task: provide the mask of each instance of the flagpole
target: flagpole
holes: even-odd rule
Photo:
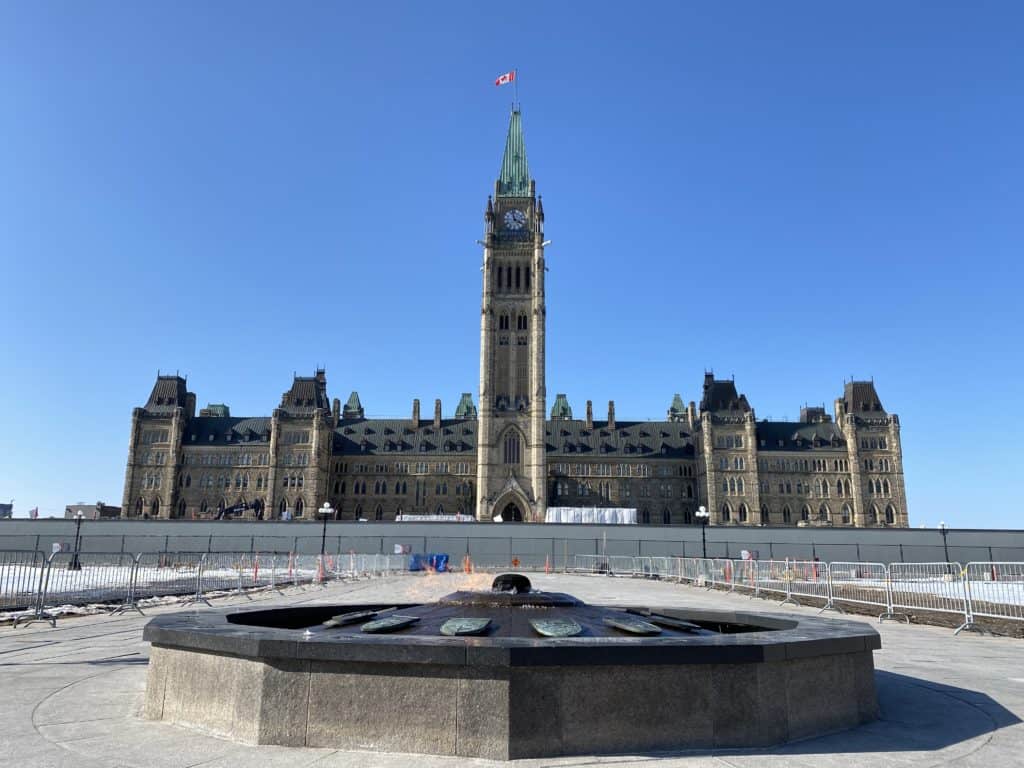
[[[519,102],[518,97],[518,72],[517,68],[513,70],[514,98],[513,110],[515,110]]]

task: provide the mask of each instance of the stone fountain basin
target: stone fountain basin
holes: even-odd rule
[[[594,636],[554,639],[499,633],[481,637],[443,637],[433,625],[448,613],[433,604],[398,604],[399,613],[424,612],[424,620],[411,630],[391,635],[365,635],[356,628],[321,631],[319,623],[340,612],[393,607],[395,603],[240,610],[236,608],[165,615],[150,620],[143,637],[152,644],[144,710],[145,718],[184,725],[247,743],[424,753],[496,759],[771,745],[854,726],[877,718],[872,652],[881,647],[878,633],[866,624],[841,620],[671,608],[649,610],[719,630],[706,634],[667,633],[656,637]],[[489,607],[489,616],[525,609]],[[467,615],[470,609],[451,605],[451,615]],[[580,610],[608,611],[608,607],[579,605]]]

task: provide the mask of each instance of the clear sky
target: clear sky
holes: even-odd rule
[[[697,3],[248,2],[12,2],[0,4],[0,277],[4,289],[0,397],[0,500],[15,499],[16,514],[61,514],[66,503],[121,500],[131,409],[144,403],[158,371],[184,373],[200,404],[226,401],[234,415],[269,415],[293,376],[325,365],[332,398],[358,390],[369,415],[406,415],[414,396],[452,412],[462,391],[477,391],[482,214],[499,166],[513,90],[492,85],[496,75],[517,67],[529,162],[548,215],[548,396],[564,391],[579,414],[591,398],[598,413],[614,398],[619,418],[663,417],[674,393],[698,401],[704,370],[734,379],[761,417],[796,419],[803,403],[831,405],[848,377],[874,378],[885,409],[900,414],[911,524],[1021,528],[1022,392],[1021,256],[1024,244],[1024,5],[1017,2]]]

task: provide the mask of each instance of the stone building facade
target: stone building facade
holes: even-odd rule
[[[700,524],[694,513],[705,505],[713,525],[908,526],[898,417],[885,411],[872,381],[847,381],[830,414],[823,407],[803,408],[797,422],[760,421],[733,381],[705,374],[699,405],[675,395],[663,421],[618,421],[611,401],[604,419],[595,419],[591,401],[586,402],[584,418],[575,418],[567,396],[558,393],[549,412],[546,406],[544,208],[528,169],[520,112],[512,111],[499,178],[485,208],[483,240],[479,409],[469,393],[463,393],[452,416],[445,418],[440,400],[435,400],[432,418],[421,418],[419,400],[413,400],[410,418],[367,418],[357,392],[344,403],[329,399],[325,370],[294,379],[270,417],[234,417],[223,403],[196,411],[196,398],[183,377],[159,375],[145,406],[133,410],[123,500],[124,516],[157,518],[280,517],[311,518],[326,501],[338,519],[394,520],[398,515],[468,514],[484,520],[543,522],[547,506],[631,507],[642,524]]]

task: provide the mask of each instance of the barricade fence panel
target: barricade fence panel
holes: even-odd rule
[[[51,555],[43,582],[42,597],[39,604],[44,607],[96,603],[124,603],[129,599],[136,561],[135,556],[125,553],[61,553]]]
[[[974,616],[980,616],[1019,621],[1024,621],[1024,562],[970,562],[964,570],[964,578],[968,603],[968,619]]]
[[[733,571],[733,589],[754,595],[759,594],[757,561],[751,560],[734,560],[732,565]]]
[[[793,575],[789,561],[775,560],[757,561],[757,576],[759,592],[769,592],[784,595],[788,598]]]
[[[0,611],[10,611],[26,609],[35,605],[45,570],[46,561],[42,551],[0,551]]]
[[[966,615],[966,599],[965,586],[961,576],[961,569],[959,563],[894,563],[889,566],[892,606],[897,609],[934,611]]]
[[[789,591],[790,596],[819,599],[828,603],[830,599],[827,564],[816,560],[802,560],[798,561],[790,561],[790,568],[789,572],[792,576]]]
[[[890,599],[888,589],[888,567],[882,563],[858,562],[834,562],[829,564],[829,574],[831,581],[833,600],[844,603],[873,606],[888,610],[890,606]]]
[[[138,599],[195,594],[200,591],[200,575],[202,562],[205,556],[204,552],[176,552],[174,553],[145,553],[137,556],[137,561],[134,590],[134,599]]]

